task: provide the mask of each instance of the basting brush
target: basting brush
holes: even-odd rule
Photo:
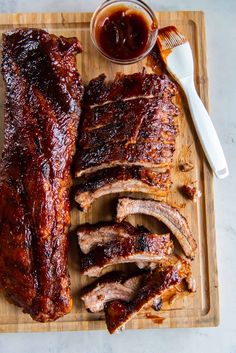
[[[217,177],[224,178],[229,174],[226,160],[218,137],[210,117],[195,89],[194,80],[194,68],[192,52],[188,41],[173,25],[159,30],[159,33],[157,42],[163,59],[170,74],[173,76],[183,89],[187,98],[192,118],[200,141],[206,156],[212,169]]]

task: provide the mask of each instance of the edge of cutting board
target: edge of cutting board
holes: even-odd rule
[[[219,303],[218,282],[216,252],[216,238],[215,233],[214,202],[213,175],[207,162],[204,162],[202,179],[204,180],[205,198],[205,209],[212,215],[206,219],[206,225],[208,256],[207,262],[209,273],[209,286],[210,308],[208,312],[192,321],[184,320],[180,318],[175,319],[175,323],[167,327],[204,327],[217,326],[219,323]],[[59,23],[63,25],[69,23],[84,23],[89,21],[92,13],[63,13],[22,13],[0,14],[0,25],[9,28],[9,25],[14,26],[20,25],[22,26],[30,24],[48,24]],[[206,45],[205,19],[203,11],[179,11],[168,13],[171,19],[180,17],[183,21],[186,15],[186,20],[192,20],[194,23],[197,18],[199,26],[197,28],[197,48],[199,56],[198,66],[202,76],[197,78],[198,82],[199,94],[208,110],[209,110],[207,66]],[[37,322],[23,323],[19,322],[0,325],[0,332],[23,332],[85,330],[105,329],[105,325],[104,321],[87,321],[69,322],[60,320],[55,322],[42,324]],[[145,322],[145,326],[142,326],[142,319],[136,318],[131,321],[126,328],[156,328],[151,321]],[[163,324],[160,328],[166,327]]]

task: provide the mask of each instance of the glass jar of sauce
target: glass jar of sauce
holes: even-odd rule
[[[101,5],[94,13],[91,20],[90,27],[91,37],[94,44],[100,53],[108,59],[115,63],[124,64],[130,64],[138,61],[144,58],[151,50],[156,42],[158,31],[158,27],[157,20],[153,11],[141,0],[126,0],[122,1],[116,0],[108,0]]]

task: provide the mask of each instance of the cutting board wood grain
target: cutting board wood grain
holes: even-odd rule
[[[197,293],[186,296],[182,296],[171,305],[165,305],[162,311],[157,313],[150,308],[140,313],[132,321],[128,323],[127,328],[132,329],[161,327],[187,327],[216,326],[219,320],[218,285],[215,236],[213,177],[205,158],[193,127],[185,99],[182,94],[175,99],[182,111],[179,121],[180,133],[178,137],[172,173],[173,182],[171,194],[166,201],[179,208],[186,217],[198,243],[198,250],[193,265],[193,271],[197,284]],[[75,36],[81,40],[84,50],[83,54],[77,57],[78,68],[85,83],[92,78],[104,72],[109,79],[113,78],[116,72],[132,73],[141,70],[146,64],[146,59],[142,62],[127,66],[121,66],[112,64],[103,58],[94,48],[90,40],[89,25],[91,14],[87,13],[55,13],[29,14],[20,13],[16,14],[0,14],[0,33],[18,26],[43,28],[56,35]],[[76,238],[72,230],[71,234],[70,259],[70,270],[72,286],[73,306],[72,312],[55,322],[42,324],[35,322],[19,308],[9,303],[1,293],[0,298],[0,332],[33,331],[55,331],[101,329],[105,329],[104,314],[88,314],[79,298],[79,293],[82,287],[92,281],[85,276],[81,277],[79,271]],[[193,52],[195,64],[195,79],[198,92],[207,108],[209,109],[205,28],[204,14],[200,12],[161,12],[157,14],[160,27],[175,25],[189,39]],[[110,219],[115,210],[116,200],[119,195],[113,195],[102,198],[95,202],[87,214],[80,213],[74,206],[72,213],[72,229],[80,223],[97,221]],[[198,186],[203,194],[196,204],[185,200],[179,192],[178,187],[189,181],[198,181]],[[150,217],[138,215],[128,218],[134,224],[143,224],[156,231],[160,229],[157,221]],[[3,138],[4,90],[2,77],[0,81],[1,147]],[[191,160],[194,164],[194,169],[188,173],[179,172],[179,163],[186,160]],[[127,270],[129,266],[119,266]]]

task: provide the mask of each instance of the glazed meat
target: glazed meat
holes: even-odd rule
[[[84,112],[86,115],[83,127],[83,132],[79,141],[79,145],[85,149],[101,146],[106,141],[107,143],[128,142],[132,143],[139,142],[151,142],[160,141],[172,144],[175,143],[176,128],[174,124],[174,116],[178,113],[177,108],[169,101],[165,102],[166,98],[151,98],[134,98],[129,100],[106,103],[105,105],[86,108]],[[109,115],[110,111],[115,114],[115,118]],[[92,122],[91,126],[88,121]],[[94,116],[96,116],[96,121]]]
[[[86,308],[89,312],[98,312],[104,310],[106,303],[116,300],[120,300],[126,302],[131,302],[135,297],[146,279],[150,277],[150,271],[142,272],[127,276],[124,272],[118,271],[111,271],[102,276],[91,284],[83,288],[81,299],[84,303]],[[196,290],[195,285],[195,281],[190,271],[185,279],[176,285],[168,287],[160,294],[155,297],[151,303],[147,303],[147,306],[151,304],[152,308],[157,311],[160,310],[164,302],[172,303],[176,297],[181,293],[186,292],[193,292]],[[180,259],[174,256],[172,256],[165,265],[158,269],[161,271],[167,267],[174,266]]]
[[[194,254],[197,247],[197,244],[189,227],[186,218],[175,208],[167,204],[167,203],[149,200],[144,200],[123,198],[119,200],[117,208],[117,220],[120,221],[124,220],[128,215],[133,214],[144,214],[152,216],[156,218],[160,221],[164,223],[172,232],[176,237],[183,249],[185,255],[192,258]]]
[[[70,283],[67,265],[68,241],[68,228],[70,223],[69,191],[71,184],[70,168],[75,148],[75,141],[81,109],[80,104],[83,92],[80,76],[76,70],[76,60],[75,55],[81,51],[81,46],[76,38],[57,37],[42,30],[24,28],[10,31],[3,35],[3,48],[2,71],[6,87],[5,122],[4,147],[0,170],[0,286],[11,301],[21,307],[37,321],[52,321],[71,311]]]
[[[191,275],[190,263],[183,259],[179,258],[177,262],[173,265],[156,270],[146,277],[141,286],[136,293],[135,297],[128,302],[121,299],[116,299],[105,304],[105,314],[107,327],[110,333],[113,333],[124,327],[124,325],[146,306],[151,304],[154,300],[159,305],[165,298],[178,292],[178,288],[183,287],[185,282]]]
[[[146,233],[150,233],[146,228],[142,226],[136,228],[129,223],[124,221],[119,223],[111,222],[102,222],[95,224],[86,224],[79,226],[77,230],[78,238],[79,245],[81,250],[84,254],[88,254],[90,251],[98,246],[104,246],[112,241],[117,240],[124,238],[136,237],[141,233],[139,232]]]
[[[112,271],[102,276],[91,285],[87,286],[83,291],[81,298],[84,303],[87,310],[91,312],[98,312],[104,310],[104,307],[107,302],[117,299],[128,302],[132,300],[135,296],[142,282],[144,275],[141,274],[132,276],[128,279],[124,272],[118,271]]]
[[[175,148],[175,140],[177,133],[177,128],[175,118],[178,114],[178,109],[172,102],[172,98],[176,95],[177,91],[176,87],[166,75],[160,76],[143,72],[130,75],[118,75],[112,83],[105,83],[105,75],[100,76],[90,82],[85,91],[84,108],[78,143],[78,152],[76,156],[76,175],[79,176],[97,171],[101,169],[114,167],[118,165],[127,166],[133,165],[147,167],[165,167],[170,165]]]
[[[85,177],[76,188],[75,200],[79,204],[81,209],[85,211],[90,207],[94,200],[102,196],[113,193],[128,192],[139,192],[152,195],[153,198],[166,196],[167,193],[171,185],[170,175],[170,171],[160,172],[154,171],[138,166],[126,167],[128,166],[118,166],[108,169],[100,170]]]
[[[143,166],[147,168],[164,167],[169,166],[172,161],[172,157],[175,149],[174,145],[168,145],[157,142],[152,143],[148,142],[129,144],[125,142],[117,144],[105,144],[96,148],[92,148],[87,150],[80,149],[82,151],[77,153],[76,166],[76,175],[80,176],[86,173],[90,173],[102,169],[111,167],[117,165],[136,165]],[[78,172],[78,168],[84,168],[84,166],[88,165],[84,171]]]
[[[86,89],[84,99],[87,105],[101,105],[106,103],[110,101],[121,99],[130,99],[134,97],[145,97],[156,96],[162,98],[163,92],[170,95],[174,95],[176,92],[176,87],[174,83],[170,81],[168,79],[165,75],[159,76],[152,74],[146,74],[144,70],[143,72],[136,73],[129,75],[125,75],[118,73],[114,81],[110,83],[106,83],[106,76],[103,74],[92,80],[90,82]],[[168,87],[166,85],[166,80],[168,80]]]
[[[80,259],[80,267],[81,273],[90,276],[99,276],[102,270],[108,266],[115,264],[134,262],[156,262],[164,258],[165,258],[173,252],[173,245],[169,234],[160,235],[151,233],[144,227],[136,228],[129,224],[126,223],[122,225],[123,229],[115,225],[111,231],[112,225],[100,226],[104,229],[100,232],[96,231],[99,226],[86,225],[84,229],[78,231],[79,240],[79,244],[82,244],[82,249],[85,249],[86,255],[81,250]],[[89,229],[89,236],[85,238],[86,229]],[[88,237],[96,239],[90,241]],[[107,227],[107,234],[103,235],[106,231]],[[117,230],[118,234],[114,234]],[[111,239],[108,240],[109,235]],[[97,236],[99,233],[100,237]]]

